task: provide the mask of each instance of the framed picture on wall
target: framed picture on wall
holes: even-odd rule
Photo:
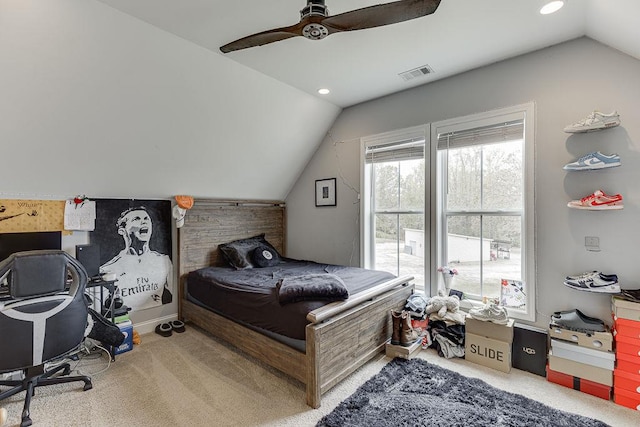
[[[328,178],[328,179],[315,180],[315,207],[336,206],[336,178]]]

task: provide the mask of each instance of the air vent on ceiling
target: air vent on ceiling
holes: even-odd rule
[[[404,81],[408,81],[430,74],[435,71],[428,65],[424,65],[398,74]]]

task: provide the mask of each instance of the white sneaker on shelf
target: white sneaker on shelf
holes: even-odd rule
[[[599,293],[617,294],[621,292],[621,289],[618,283],[617,275],[615,279],[611,278],[604,278],[599,275],[595,275],[593,276],[576,279],[565,278],[564,285],[577,290]]]
[[[598,111],[594,111],[583,119],[576,123],[569,125],[564,128],[564,132],[571,133],[580,133],[604,129],[614,127],[620,125],[620,120],[619,115],[616,111],[606,114]]]
[[[497,305],[493,303],[488,303],[483,307],[469,310],[469,315],[473,318],[477,320],[484,321],[489,321],[498,324],[503,325],[507,324],[509,319],[506,308],[502,306]]]

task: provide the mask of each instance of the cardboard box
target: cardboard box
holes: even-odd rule
[[[577,362],[556,356],[551,353],[549,356],[549,368],[555,371],[601,384],[608,386],[613,386],[613,371]]]
[[[586,393],[610,401],[613,388],[609,386],[573,376],[555,371],[547,367],[547,380],[554,383]]]
[[[125,335],[125,339],[122,344],[118,347],[113,350],[115,355],[123,353],[129,351],[133,349],[133,324],[129,321],[117,325],[122,333]]]
[[[623,389],[633,393],[640,399],[640,375],[638,375],[618,369],[614,370],[614,383],[615,387],[619,389]]]
[[[640,375],[640,355],[632,355],[624,353],[618,352],[616,354],[616,368],[633,374]]]
[[[514,320],[510,318],[506,325],[500,325],[487,321],[482,321],[475,319],[468,315],[466,316],[465,323],[465,331],[472,334],[489,338],[499,341],[511,343],[513,340],[513,330]]]
[[[614,401],[615,403],[635,410],[640,411],[640,397],[635,393],[630,392],[626,390],[614,387]]]
[[[504,372],[510,372],[511,368],[511,342],[504,342],[466,332],[465,337],[465,359],[475,363],[483,365]]]
[[[399,345],[391,345],[390,341],[386,343],[385,348],[385,356],[392,358],[398,357],[406,359],[410,359],[414,357],[418,354],[421,348],[422,337],[410,346],[406,347]]]
[[[527,371],[542,376],[546,376],[546,372],[548,348],[548,335],[546,330],[524,325],[514,323],[514,334],[512,348],[512,367]]]
[[[572,342],[576,343],[581,346],[607,352],[611,352],[613,349],[613,335],[610,331],[600,332],[585,333],[568,330],[554,325],[550,325],[548,331],[550,337]]]
[[[631,355],[640,357],[640,339],[633,338],[622,335],[616,335],[616,353],[623,353]]]
[[[638,303],[619,298],[620,297],[612,297],[612,310],[614,314],[614,320],[619,319],[626,319],[636,321],[640,321],[640,303]]]
[[[617,318],[614,323],[614,337],[619,334],[626,336],[631,338],[640,339],[640,321],[635,321],[621,318]]]
[[[604,352],[580,346],[577,344],[561,340],[551,339],[551,350],[553,355],[566,359],[609,370],[613,370],[615,366],[615,354],[612,352]]]

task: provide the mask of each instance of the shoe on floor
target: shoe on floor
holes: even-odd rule
[[[469,309],[469,315],[473,318],[477,320],[484,321],[489,321],[498,324],[503,325],[507,324],[509,319],[506,308],[502,306],[497,305],[493,303],[487,303],[483,308]]]
[[[569,125],[564,128],[564,132],[569,133],[580,133],[604,129],[619,126],[620,122],[619,114],[615,111],[607,114],[597,111],[593,111],[590,115],[576,123]]]
[[[169,323],[173,331],[178,333],[182,333],[185,332],[185,323],[179,320],[175,320],[170,322]]]
[[[592,332],[606,332],[605,322],[600,319],[587,316],[575,308],[575,310],[556,312],[552,315],[551,322],[552,326],[557,326],[561,328],[579,332],[589,333]]]
[[[0,408],[0,426],[3,426],[8,418],[8,414],[6,409],[4,408]]]
[[[579,200],[572,200],[567,205],[568,207],[577,209],[598,210],[608,210],[623,209],[623,204],[622,202],[623,198],[620,194],[610,195],[605,194],[602,190],[596,190],[593,194],[586,196]]]
[[[172,335],[172,327],[170,323],[161,323],[155,327],[155,332],[158,334],[164,337],[168,337]]]
[[[599,152],[593,152],[583,156],[576,161],[566,164],[562,169],[570,171],[595,170],[621,166],[620,156],[617,154],[606,155],[598,151]]]

